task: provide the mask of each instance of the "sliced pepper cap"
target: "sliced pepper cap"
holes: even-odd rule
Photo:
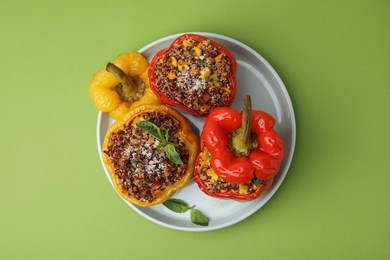
[[[132,103],[138,100],[143,96],[145,89],[145,83],[140,78],[136,77],[132,77],[128,75],[123,71],[119,67],[112,63],[108,63],[106,67],[107,71],[115,75],[115,77],[121,82],[114,88],[123,101],[126,101]]]

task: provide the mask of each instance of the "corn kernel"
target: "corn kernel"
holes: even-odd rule
[[[231,89],[227,87],[225,87],[222,88],[225,92],[230,93],[231,93]]]
[[[205,79],[210,76],[211,72],[211,70],[207,67],[206,67],[202,69],[201,74],[201,78],[204,79]]]
[[[202,55],[202,50],[198,47],[193,47],[194,53],[197,57],[198,56]]]
[[[222,54],[220,54],[214,58],[215,62],[220,62],[222,59]]]
[[[189,38],[190,39],[183,40],[183,45],[186,46],[193,46],[194,44],[194,43],[193,39]]]
[[[239,184],[239,193],[242,194],[248,194],[248,186],[245,184]]]
[[[170,58],[172,66],[175,67],[177,67],[178,66],[177,59],[173,56],[170,57]]]
[[[209,168],[206,172],[206,174],[212,178],[214,180],[218,180],[218,176],[214,171],[214,170],[210,168],[210,170]]]
[[[178,69],[179,71],[183,71],[185,67],[189,65],[189,64],[185,62],[186,63],[180,64],[178,64]]]
[[[172,71],[170,73],[169,71],[167,78],[168,76],[168,79],[172,80],[176,78],[176,74]]]
[[[200,156],[201,156],[201,167],[208,167],[210,166],[209,153],[207,149],[205,148],[202,152]]]
[[[208,155],[208,153],[206,149],[202,152],[201,157],[202,161],[207,161]]]

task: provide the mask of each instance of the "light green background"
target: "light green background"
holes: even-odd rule
[[[390,259],[390,158],[390,122],[390,1],[205,1],[128,1],[2,1],[0,5],[0,60],[1,64],[0,109],[1,128],[0,143],[0,259]],[[247,219],[231,227],[211,232],[194,233],[172,230],[153,223],[137,214],[120,199],[108,182],[98,157],[95,134],[97,113],[88,96],[88,83],[94,73],[119,53],[137,49],[161,37],[185,31],[206,31],[225,35],[246,43],[268,60],[283,80],[293,102],[297,123],[297,143],[293,162],[285,180],[276,194],[263,208]]]

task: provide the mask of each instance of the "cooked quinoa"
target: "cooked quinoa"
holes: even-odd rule
[[[218,52],[217,47],[211,44],[210,39],[199,41],[191,39],[187,39],[180,44],[176,44],[166,52],[157,63],[153,73],[158,90],[163,93],[166,97],[186,107],[190,110],[202,115],[207,115],[212,108],[224,106],[231,100],[231,86],[229,80],[229,76],[232,70],[230,62],[227,56],[223,53]]]
[[[111,135],[107,149],[103,152],[108,155],[119,179],[119,184],[123,189],[127,191],[129,197],[132,197],[142,202],[151,202],[156,199],[155,195],[156,191],[162,191],[182,178],[185,174],[187,170],[187,164],[189,157],[189,152],[186,146],[176,135],[179,130],[180,126],[178,121],[169,115],[157,112],[144,112],[133,120]],[[137,120],[143,120],[151,122],[158,126],[164,133],[169,128],[170,142],[173,143],[183,163],[179,165],[172,162],[167,158],[162,146],[158,152],[159,140],[135,125]]]

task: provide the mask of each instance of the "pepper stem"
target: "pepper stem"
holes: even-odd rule
[[[120,82],[115,88],[116,92],[118,93],[122,100],[132,103],[138,100],[142,97],[143,94],[145,89],[145,85],[143,81],[140,79],[136,77],[132,77],[128,75],[122,70],[119,67],[112,63],[107,63],[106,67],[106,71],[107,71],[113,74]]]
[[[246,95],[244,99],[242,127],[232,132],[229,137],[230,137],[229,143],[231,151],[237,156],[248,156],[252,148],[257,147],[257,142],[252,134],[251,129],[251,99],[249,95]]]

